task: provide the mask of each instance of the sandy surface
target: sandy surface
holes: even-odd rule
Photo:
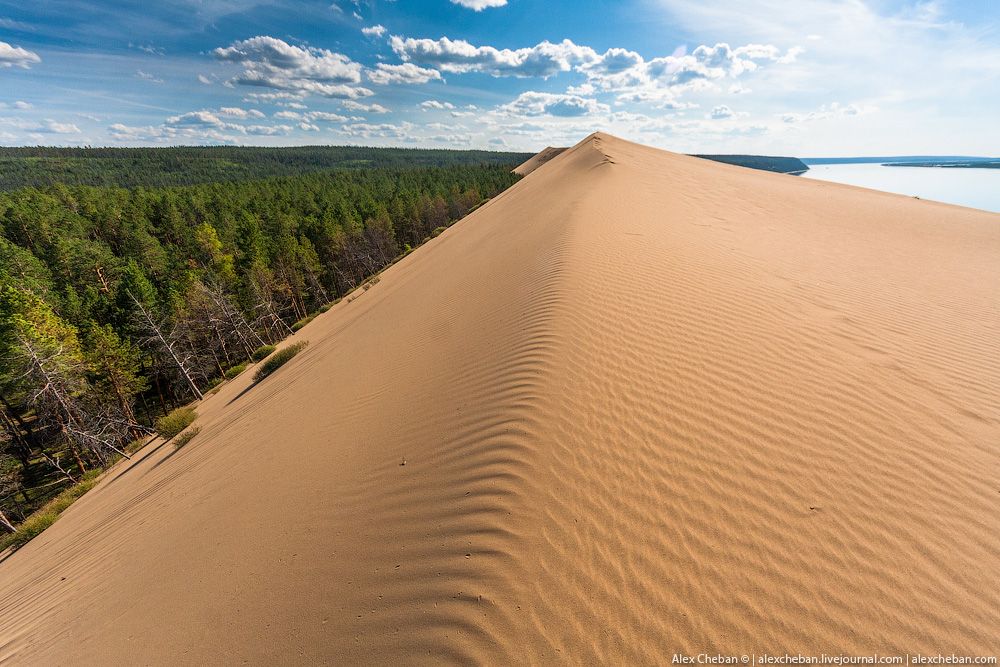
[[[673,652],[998,653],[1000,641],[1000,215],[683,157],[596,134],[560,156],[384,273],[377,285],[320,316],[296,335],[311,345],[278,373],[250,389],[250,370],[199,406],[201,434],[183,449],[153,444],[68,510],[51,529],[0,564],[0,657],[23,664],[552,663],[665,664]]]
[[[569,149],[564,147],[547,147],[514,169],[513,172],[521,176],[526,176],[544,164]]]

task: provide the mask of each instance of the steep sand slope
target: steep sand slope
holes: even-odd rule
[[[514,169],[513,172],[522,176],[526,176],[541,166],[559,155],[568,149],[564,147],[547,147]]]
[[[74,505],[49,531],[0,564],[0,656],[29,664],[496,663],[664,664],[673,652],[1000,652],[1000,453],[1000,215],[682,157],[595,134],[390,269],[372,289],[334,308],[297,334],[312,344],[280,372],[247,391],[248,373],[201,405],[203,432],[182,450],[151,449]]]

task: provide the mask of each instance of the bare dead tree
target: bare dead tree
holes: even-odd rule
[[[33,389],[31,400],[41,421],[59,429],[65,438],[80,470],[87,470],[80,452],[89,450],[102,462],[107,462],[107,449],[126,457],[130,457],[117,445],[126,439],[130,422],[117,417],[115,421],[121,424],[122,428],[111,428],[107,415],[108,405],[100,414],[89,411],[86,404],[87,388],[82,361],[66,353],[61,344],[47,354],[39,350],[29,338],[17,335],[24,364],[24,370],[21,379]]]
[[[221,286],[212,282],[206,283],[199,282],[197,286],[210,303],[214,305],[214,310],[209,315],[211,323],[216,326],[225,338],[236,341],[243,348],[246,358],[250,358],[254,349],[266,344],[242,313],[229,298]]]
[[[0,499],[4,499],[15,494],[21,490],[21,478],[19,466],[10,455],[4,452],[0,452]],[[16,532],[16,528],[5,512],[2,506],[0,506],[0,527],[11,533]]]
[[[62,466],[60,462],[60,458],[58,454],[52,455],[42,449],[41,453],[48,463],[73,484],[77,483],[77,478],[67,469]]]
[[[191,353],[180,345],[175,329],[167,330],[163,322],[159,321],[150,309],[146,306],[130,292],[125,291],[136,307],[136,316],[140,329],[145,333],[147,341],[151,342],[173,365],[184,382],[198,400],[203,399],[203,395],[194,380],[194,369],[190,362]]]
[[[260,328],[272,333],[276,330],[281,333],[276,338],[272,336],[272,343],[284,336],[294,333],[291,328],[280,315],[280,307],[275,303],[272,290],[267,286],[263,285],[261,281],[255,278],[251,281],[253,290],[255,319],[254,323],[255,327]]]

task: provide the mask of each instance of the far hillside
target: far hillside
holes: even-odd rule
[[[791,157],[744,155],[718,155],[696,154],[695,157],[761,170],[782,173],[800,174],[810,169],[804,162],[797,158]]]
[[[0,147],[0,190],[11,190],[23,187],[43,187],[55,184],[126,187],[163,187],[252,180],[280,176],[292,176],[333,169],[442,167],[476,165],[517,165],[530,158],[532,154],[471,150],[449,150],[340,146],[266,147],[210,146],[203,147],[113,148]]]

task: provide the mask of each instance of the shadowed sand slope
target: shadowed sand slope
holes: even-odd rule
[[[526,176],[538,168],[569,149],[562,147],[547,147],[514,169],[513,172],[521,176]]]
[[[295,336],[312,342],[294,361],[248,392],[249,372],[200,405],[202,433],[183,449],[150,448],[67,511],[51,529],[0,564],[0,657],[24,664],[548,663],[664,664],[673,652],[997,653],[1000,622],[1000,216],[834,184],[737,168],[592,135],[384,273],[378,285],[322,315]]]

